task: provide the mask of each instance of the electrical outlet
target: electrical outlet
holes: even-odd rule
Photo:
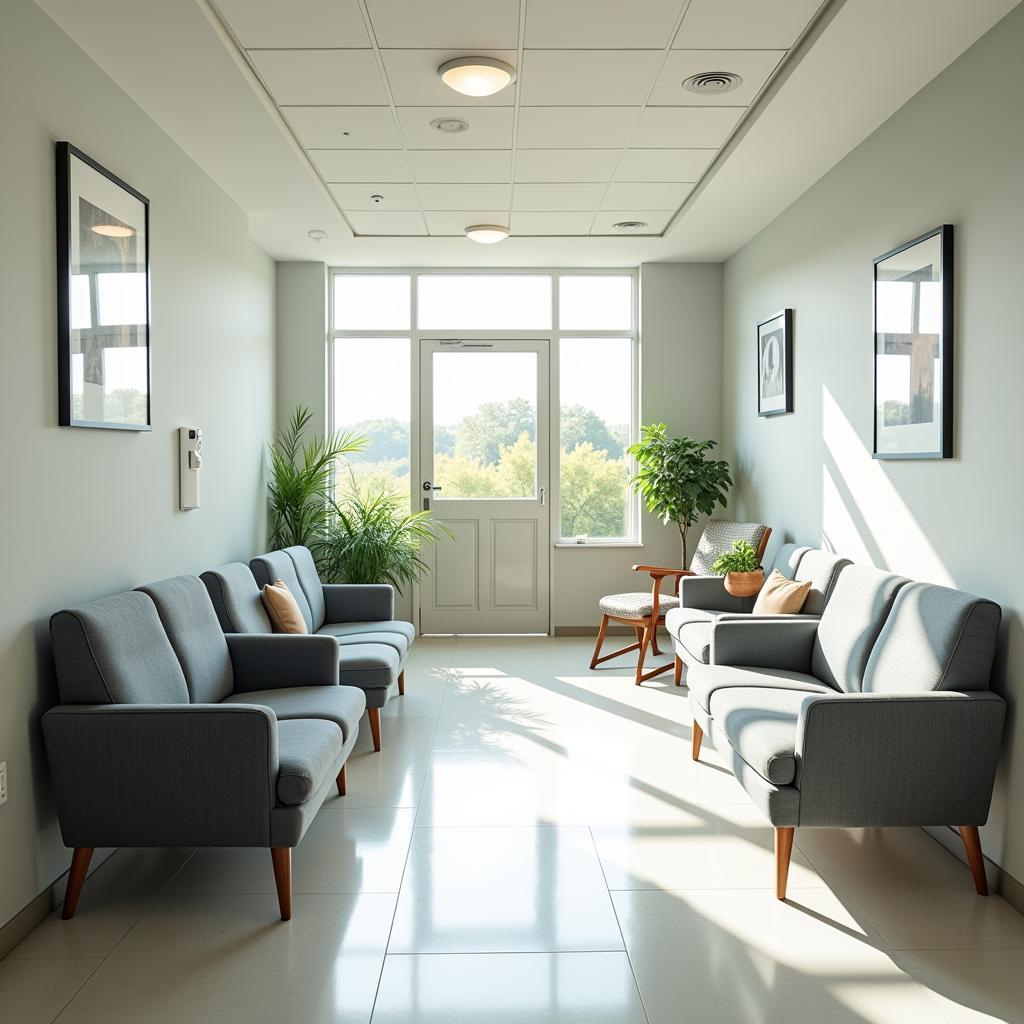
[[[0,804],[6,803],[8,795],[8,785],[7,762],[0,762]]]

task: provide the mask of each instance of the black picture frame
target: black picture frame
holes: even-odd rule
[[[58,421],[60,426],[136,431],[152,431],[151,298],[149,199],[66,140],[55,142],[57,281]],[[144,365],[145,393],[134,387],[116,392],[125,412],[123,417],[106,415],[107,391],[103,378],[104,353],[110,349],[145,349],[143,359],[135,359],[134,377],[138,377]],[[97,248],[134,253],[131,262],[102,264],[102,253],[83,275],[76,263],[76,251],[81,259],[82,215],[83,203],[117,224],[98,225],[123,229],[123,235],[95,243]],[[100,276],[127,272],[133,275],[130,289],[122,282],[123,295],[129,298],[128,306],[137,311],[144,308],[144,320],[133,322],[117,320],[102,328],[98,322]],[[78,166],[84,181],[93,171],[111,184],[123,217],[92,206],[75,183]],[[76,393],[73,360],[80,356],[83,367],[90,361],[100,367],[98,400],[90,404],[102,406],[98,417],[86,409],[85,369],[80,392]],[[75,323],[77,291],[79,300],[86,300],[85,313],[79,313],[89,324]],[[86,282],[83,291],[75,288],[73,277]],[[116,342],[104,346],[104,340]]]
[[[769,417],[793,412],[793,308],[786,308],[759,322],[756,329],[756,346],[758,417]],[[776,364],[781,359],[781,368]]]
[[[954,458],[954,225],[944,223],[888,251],[873,261],[873,457],[880,460],[945,459]],[[882,357],[902,356],[908,360],[906,402],[883,396],[893,392],[893,378],[905,376],[883,366]],[[879,285],[887,286],[906,285],[901,295],[884,294]],[[937,273],[932,261],[937,250],[939,261]],[[937,286],[925,293],[924,285]],[[936,298],[941,304],[939,311],[934,308]],[[937,417],[935,397],[940,399]],[[903,330],[887,330],[894,327],[907,327]]]

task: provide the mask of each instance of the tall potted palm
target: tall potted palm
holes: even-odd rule
[[[681,545],[682,567],[686,569],[688,562],[687,530],[701,517],[712,515],[716,506],[726,507],[728,490],[733,483],[728,462],[708,458],[708,453],[717,446],[713,440],[697,441],[689,436],[674,438],[668,437],[667,426],[661,423],[641,426],[641,440],[627,450],[637,460],[638,470],[630,482],[631,487],[642,496],[649,511],[660,518],[664,524],[674,523],[678,529]]]

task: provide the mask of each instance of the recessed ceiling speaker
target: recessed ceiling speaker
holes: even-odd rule
[[[741,85],[743,80],[740,75],[731,72],[721,71],[711,71],[693,75],[682,82],[683,87],[694,93],[702,95],[719,95],[733,91]]]
[[[440,133],[454,134],[461,133],[469,130],[469,122],[463,119],[455,117],[441,117],[435,119],[430,122],[430,126]]]
[[[639,221],[630,220],[617,222],[612,225],[613,229],[623,231],[638,231],[648,227],[647,222]]]

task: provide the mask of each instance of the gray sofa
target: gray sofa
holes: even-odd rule
[[[270,634],[273,630],[260,596],[260,587],[281,578],[295,597],[310,634],[332,636],[340,648],[339,683],[364,690],[374,749],[382,750],[380,709],[387,704],[393,685],[403,695],[405,687],[404,667],[415,633],[413,624],[394,620],[394,591],[390,585],[322,585],[309,549],[303,547],[293,547],[253,557],[248,567],[237,562],[204,572],[200,578],[206,586],[224,633]]]
[[[689,698],[693,719],[693,758],[698,759],[704,733],[730,758],[736,778],[776,828],[777,896],[784,898],[795,827],[958,826],[979,894],[987,892],[978,829],[987,819],[1005,714],[1004,700],[988,690],[1000,619],[998,605],[955,590],[919,583],[872,568],[848,565],[840,572],[822,617],[722,618],[711,624],[711,665],[693,665],[689,675]]]
[[[360,689],[337,686],[338,646],[324,637],[224,635],[202,582],[184,575],[58,612],[51,619],[51,635],[61,704],[45,713],[42,724],[64,844],[75,849],[62,916],[73,916],[94,847],[232,846],[266,847],[271,850],[282,920],[291,915],[291,855],[327,795],[335,788],[344,796],[346,760],[355,743],[365,700]]]
[[[675,680],[678,686],[681,682],[683,667],[710,663],[711,624],[724,617],[749,615],[755,598],[736,598],[725,591],[723,576],[691,576],[681,578],[679,588],[679,606],[666,613],[665,626],[672,639],[675,653]],[[812,585],[800,615],[819,616],[824,609],[840,571],[851,562],[832,553],[802,545],[784,544],[779,549],[770,567],[766,568],[766,576],[776,569],[788,578],[801,582],[809,580]]]

